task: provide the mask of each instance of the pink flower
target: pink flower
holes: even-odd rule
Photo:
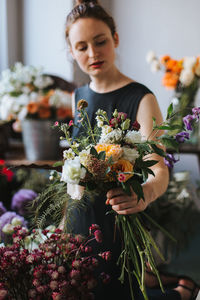
[[[119,173],[118,176],[118,181],[121,182],[125,182],[126,181],[126,177],[125,174],[121,173]]]
[[[74,124],[73,120],[70,120],[69,125],[69,126],[73,126]]]
[[[54,124],[54,126],[59,126],[59,122],[57,120]]]
[[[102,232],[100,230],[96,230],[94,233],[95,238],[98,243],[101,243],[102,241]]]
[[[107,261],[109,261],[111,258],[111,252],[109,251],[105,251],[107,252],[104,252],[100,254],[99,255],[104,259]]]
[[[58,300],[62,299],[62,295],[61,294],[57,292],[53,292],[52,297],[53,300]]]

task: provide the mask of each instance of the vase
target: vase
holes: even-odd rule
[[[38,120],[26,119],[22,121],[22,135],[25,151],[26,158],[31,161],[44,160],[55,160],[59,159],[60,153],[59,149],[59,145],[60,135],[57,128],[52,128],[54,121],[48,120]]]

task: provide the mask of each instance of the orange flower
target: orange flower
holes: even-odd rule
[[[39,108],[39,106],[37,102],[29,102],[27,106],[28,113],[33,114],[37,113]]]
[[[50,108],[44,105],[40,105],[39,108],[38,112],[39,118],[46,119],[50,117],[51,115],[51,110],[49,109]]]
[[[166,56],[161,57],[161,62],[162,64],[166,64],[168,60],[169,60],[172,58],[168,55],[164,55]]]
[[[162,84],[167,88],[170,89],[174,89],[177,85],[179,79],[179,75],[175,74],[177,73],[170,72],[166,72],[162,80]]]
[[[73,109],[69,108],[60,107],[59,109],[58,107],[57,114],[58,119],[63,119],[68,118],[66,117],[72,118],[72,110]]]
[[[41,96],[40,99],[40,103],[42,103],[44,105],[48,105],[49,107],[49,96],[45,95],[46,96]]]
[[[98,153],[102,151],[105,151],[106,153],[106,157],[107,159],[112,156],[113,161],[117,161],[122,155],[123,151],[120,145],[114,144],[98,144],[95,146],[95,150],[96,149]]]
[[[124,159],[120,159],[111,166],[111,172],[107,174],[110,178],[111,180],[112,176],[112,173],[114,172],[118,174],[123,173],[129,172],[133,172],[133,164],[130,163],[130,161]],[[124,174],[124,177],[123,182],[127,182],[126,181],[133,176],[133,174]],[[111,176],[109,176],[110,174]]]

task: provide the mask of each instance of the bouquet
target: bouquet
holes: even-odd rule
[[[103,261],[109,260],[111,256],[111,252],[105,252],[94,255],[92,252],[91,241],[102,242],[101,236],[101,232],[98,225],[94,224],[90,227],[90,233],[87,239],[79,235],[73,236],[51,226],[42,231],[33,229],[31,233],[27,228],[20,226],[13,227],[13,243],[0,246],[0,299],[14,299],[18,300],[33,299],[43,299],[47,300],[54,299],[70,299],[68,300],[84,299],[88,300],[93,299],[93,291],[99,281],[105,284],[109,282],[109,275],[103,272],[97,276],[94,272],[96,271],[99,264]]]
[[[174,90],[174,95],[172,101],[174,107],[174,111],[180,111],[173,120],[173,124],[180,124],[184,116],[191,112],[192,107],[194,107],[195,102],[195,98],[197,94],[199,88],[200,76],[200,56],[196,57],[185,57],[179,60],[176,60],[167,55],[158,58],[154,52],[150,51],[147,55],[147,62],[150,64],[152,72],[155,72],[164,69],[164,75],[162,79],[162,83],[165,88],[169,89]]]
[[[16,63],[13,68],[6,70],[2,72],[2,78],[0,82],[0,119],[5,121],[16,120],[23,120],[24,118],[39,119],[47,119],[54,120],[56,119],[63,120],[72,116],[71,107],[71,96],[70,94],[59,89],[49,89],[53,83],[52,78],[42,73],[42,68],[36,68],[32,66],[24,66],[20,63]]]
[[[75,202],[78,198],[81,206],[81,198],[86,193],[92,194],[107,190],[114,187],[122,187],[125,192],[130,195],[133,190],[138,197],[138,201],[142,198],[145,202],[142,185],[148,178],[149,174],[154,175],[151,168],[158,161],[146,158],[150,154],[155,153],[165,158],[164,159],[167,166],[172,167],[177,160],[174,155],[166,153],[160,146],[170,147],[178,151],[179,144],[188,139],[190,134],[187,129],[191,129],[195,122],[199,120],[200,108],[193,108],[193,114],[184,119],[184,126],[176,125],[170,125],[171,118],[173,118],[173,104],[169,106],[166,120],[161,124],[156,124],[156,120],[153,118],[153,127],[151,135],[145,140],[139,132],[140,124],[137,122],[132,123],[125,113],[115,110],[111,119],[109,120],[105,111],[99,109],[96,113],[97,126],[92,128],[88,118],[86,110],[87,106],[87,101],[82,99],[78,103],[77,108],[80,116],[79,125],[75,124],[71,121],[67,124],[60,124],[60,128],[64,132],[65,137],[69,144],[69,149],[64,151],[64,164],[62,170],[61,181],[67,182],[67,192]],[[131,215],[120,215],[116,214],[116,223],[122,233],[124,248],[119,258],[119,262],[121,265],[121,275],[119,279],[123,282],[126,270],[129,278],[132,299],[134,298],[133,293],[131,279],[133,273],[137,280],[145,299],[148,299],[145,288],[144,281],[145,268],[147,263],[158,278],[162,289],[162,285],[152,252],[152,246],[162,259],[164,259],[152,237],[148,228],[144,223],[144,218],[161,229],[154,220],[144,212]],[[70,133],[72,126],[81,126],[86,131],[82,133],[80,139],[72,140]],[[166,133],[160,136],[156,134],[161,130],[171,130],[178,129],[179,131],[174,137]],[[59,126],[58,121],[56,126]]]

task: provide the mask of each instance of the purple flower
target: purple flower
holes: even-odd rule
[[[176,134],[175,138],[178,143],[183,143],[187,138],[188,140],[190,136],[188,132],[184,131],[182,132],[181,132],[177,134]]]
[[[36,194],[33,190],[27,189],[21,189],[16,193],[15,193],[12,199],[11,207],[12,209],[17,211],[20,215],[25,215],[27,212],[27,203],[33,201],[37,196],[37,192]]]
[[[3,227],[7,224],[11,224],[12,220],[17,217],[21,222],[22,224],[21,226],[27,227],[27,222],[23,217],[18,215],[14,212],[6,211],[8,212],[6,212],[2,215],[0,217],[0,240],[3,239],[4,241],[5,235],[2,231]]]
[[[198,122],[200,113],[200,107],[194,107],[192,110],[192,111],[194,118],[198,119],[197,120]]]
[[[0,202],[0,216],[6,212],[6,208],[4,206],[2,202]]]
[[[172,154],[167,154],[165,158],[164,159],[165,165],[169,167],[169,168],[173,168],[175,162],[176,163],[178,160],[179,162],[179,159],[175,159],[174,155]]]
[[[193,130],[191,124],[194,120],[195,118],[195,116],[193,115],[186,115],[183,119],[184,124],[187,130],[193,131],[191,130]]]

